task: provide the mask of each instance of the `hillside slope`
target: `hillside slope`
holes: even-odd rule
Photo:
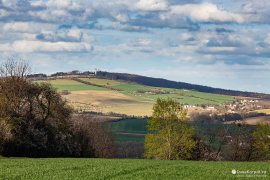
[[[67,91],[69,92],[62,96],[67,99],[70,104],[77,110],[85,112],[86,111],[92,111],[106,113],[114,112],[113,113],[130,115],[141,116],[148,116],[152,114],[152,108],[157,98],[165,98],[169,97],[174,99],[183,104],[190,105],[215,105],[234,101],[233,97],[229,96],[198,92],[189,90],[183,90],[171,88],[165,88],[142,85],[134,83],[91,77],[92,78],[81,78],[61,79],[57,79],[42,81],[35,81],[38,82],[48,82],[60,92]]]
[[[229,90],[218,88],[216,88],[200,85],[191,84],[189,83],[172,81],[160,78],[155,78],[138,75],[122,73],[115,73],[100,71],[99,70],[96,74],[97,77],[101,78],[105,78],[115,80],[120,80],[127,81],[150,86],[161,87],[192,90],[202,92],[218,94],[234,96],[254,97],[259,98],[265,98],[270,99],[270,95],[268,94],[250,92],[246,92],[233,90]]]

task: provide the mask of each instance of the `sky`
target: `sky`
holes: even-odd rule
[[[32,67],[32,73],[53,73],[61,71],[82,70],[101,70],[105,71],[131,73],[167,79],[228,89],[270,93],[270,0],[116,0],[112,1],[104,0],[0,0],[0,62],[4,61],[11,56],[28,61]]]

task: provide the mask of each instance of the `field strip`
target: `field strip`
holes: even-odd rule
[[[144,136],[147,134],[135,133],[130,133],[122,132],[118,132],[120,133],[115,133],[121,135],[134,136]]]

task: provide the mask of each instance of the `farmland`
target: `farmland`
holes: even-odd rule
[[[234,101],[234,98],[230,96],[204,93],[188,90],[155,87],[140,85],[138,84],[112,80],[95,78],[80,78],[76,79],[58,79],[46,81],[56,88],[60,92],[64,90],[69,91],[69,93],[63,97],[76,109],[80,111],[93,111],[105,113],[109,113],[111,112],[121,114],[140,116],[151,115],[152,111],[152,107],[156,99],[170,97],[178,101],[183,104],[195,105],[208,104],[219,104]],[[39,83],[45,81],[37,81]]]
[[[259,113],[264,113],[270,115],[270,109],[262,109],[260,110],[255,111]]]
[[[45,82],[47,82],[49,83],[58,90],[60,91],[65,90],[72,91],[76,91],[93,90],[105,90],[105,88],[103,88],[95,86],[87,85],[73,80],[67,79],[58,79],[54,80],[49,80]],[[39,83],[44,81],[36,81]]]
[[[230,179],[242,177],[251,177],[255,178],[262,177],[269,177],[270,167],[268,162],[225,162],[183,161],[169,161],[147,160],[141,160],[117,159],[113,160],[109,159],[83,159],[67,158],[63,159],[59,158],[51,159],[43,159],[13,158],[5,159],[0,159],[0,179],[215,179]],[[233,169],[239,172],[238,174],[232,174]],[[253,174],[251,171],[257,171],[257,174]],[[247,172],[240,174],[240,172]]]
[[[124,119],[119,121],[113,122],[107,124],[108,126],[112,131],[114,135],[116,141],[121,141],[119,142],[126,141],[131,141],[140,142],[144,142],[144,137],[146,133],[147,135],[147,119],[139,119],[136,118],[132,119]]]

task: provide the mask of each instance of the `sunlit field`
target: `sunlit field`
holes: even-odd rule
[[[132,160],[124,159],[126,160],[96,159],[75,159],[71,158],[61,159],[32,159],[24,158],[20,159],[16,158],[0,159],[0,179],[78,179],[231,179],[239,177],[269,177],[270,167],[268,162],[222,162],[178,161],[168,161],[146,160]],[[236,170],[236,174],[232,174],[232,170]],[[256,171],[258,174],[254,174],[250,171]],[[247,173],[239,174],[244,171]]]

